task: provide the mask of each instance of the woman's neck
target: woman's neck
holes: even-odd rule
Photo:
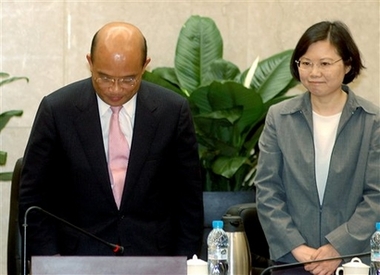
[[[311,100],[312,107],[313,111],[320,115],[327,116],[335,115],[336,114],[342,112],[343,109],[347,99],[347,93],[341,90],[341,92],[330,96],[331,97],[316,97],[312,95]]]

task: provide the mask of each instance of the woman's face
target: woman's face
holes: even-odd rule
[[[341,92],[341,87],[345,74],[352,68],[349,66],[345,66],[335,47],[325,40],[316,42],[310,45],[307,51],[299,60],[300,63],[298,68],[301,82],[314,97],[328,97]]]

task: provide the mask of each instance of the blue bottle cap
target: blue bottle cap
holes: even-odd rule
[[[376,225],[376,230],[380,230],[380,222],[377,222]]]
[[[212,223],[212,227],[214,228],[218,228],[222,229],[223,228],[223,224],[224,225],[222,220],[214,220]]]

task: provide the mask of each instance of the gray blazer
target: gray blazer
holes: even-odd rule
[[[348,99],[342,113],[332,154],[323,204],[320,206],[316,183],[315,168],[315,158],[313,140],[312,111],[309,92],[271,107],[268,113],[265,126],[259,142],[260,150],[259,162],[255,181],[257,188],[257,204],[259,216],[270,247],[270,255],[273,260],[284,262],[296,262],[291,253],[292,249],[302,244],[317,248],[328,243],[332,244],[341,255],[365,252],[370,251],[369,240],[375,229],[375,222],[380,221],[380,120],[379,107],[357,96],[348,87],[343,86],[344,91],[348,93]]]

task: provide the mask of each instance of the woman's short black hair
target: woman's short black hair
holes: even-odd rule
[[[316,42],[327,40],[334,46],[346,66],[351,66],[351,70],[345,75],[343,82],[345,84],[352,82],[360,73],[361,69],[365,68],[362,62],[359,49],[353,39],[349,29],[343,22],[339,21],[329,22],[331,21],[323,21],[310,26],[301,37],[296,46],[291,59],[290,68],[293,77],[299,81],[300,79],[297,65],[295,61],[304,55],[307,51],[310,45]]]

